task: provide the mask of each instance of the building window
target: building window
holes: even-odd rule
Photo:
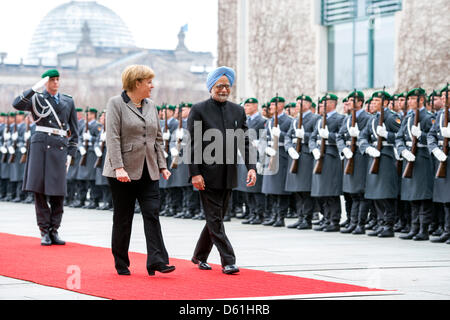
[[[392,86],[394,77],[394,41],[395,37],[394,26],[394,13],[401,9],[401,1],[385,0],[322,0],[322,24],[328,27],[328,91],[342,91],[387,86]]]

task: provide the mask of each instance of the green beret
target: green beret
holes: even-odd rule
[[[160,106],[156,106],[157,111],[160,111],[161,110]]]
[[[83,109],[81,108],[76,108],[76,112],[83,112]]]
[[[59,77],[60,75],[58,71],[59,70],[54,69],[50,69],[52,70],[49,70],[44,73],[43,73],[41,77],[44,78],[48,76],[50,78],[55,77]]]
[[[445,87],[440,90],[440,93],[441,95],[446,92],[446,91],[448,87],[448,85],[445,86]]]
[[[316,108],[316,105],[313,101],[312,104],[312,108]]]
[[[9,116],[16,116],[16,112],[11,112],[10,111]]]
[[[285,103],[285,99],[282,97],[278,97],[278,101],[278,102],[283,103]],[[275,103],[277,98],[277,97],[275,97],[271,99],[270,103]]]
[[[335,95],[331,93],[327,93],[326,95],[322,97],[321,102],[325,100],[331,100],[338,101],[338,97]]]
[[[426,91],[424,89],[420,88],[416,88],[411,90],[407,93],[406,98],[407,98],[411,96],[426,96]]]
[[[98,110],[94,108],[88,108],[88,112],[97,113],[98,113]]]
[[[296,106],[296,103],[293,102],[293,103],[286,104],[284,107],[284,109],[293,108],[297,107]]]
[[[181,106],[183,108],[191,108],[192,107],[192,103],[182,103]]]
[[[439,92],[438,92],[435,90],[433,90],[431,94],[429,96],[429,101],[431,101],[431,98],[435,96],[441,97],[440,96]]]
[[[176,110],[176,106],[174,105],[170,105],[166,108],[169,110],[175,111]]]
[[[312,103],[312,98],[309,96],[305,95],[301,95],[295,100],[299,101],[297,100],[303,100],[308,101]]]
[[[403,92],[401,93],[394,94],[393,98],[396,99],[398,99],[402,97],[405,97],[405,95]]]
[[[363,100],[364,100],[364,93],[361,91],[355,91],[351,92],[347,97],[347,100],[351,98],[357,96],[355,97]]]
[[[255,98],[250,98],[246,100],[245,100],[244,104],[251,103],[258,103],[259,101]]]
[[[370,98],[365,102],[368,106],[372,101],[372,98]]]
[[[7,116],[7,114],[3,112],[2,113],[1,111],[0,116]]]
[[[25,115],[25,112],[23,111],[19,111],[15,114],[20,115]]]
[[[372,100],[374,98],[383,98],[383,95],[386,100],[390,100],[391,98],[390,94],[385,91],[376,91],[378,92],[374,92],[372,96]]]
[[[344,98],[342,102],[344,103],[348,102],[348,98],[346,98],[348,97]]]

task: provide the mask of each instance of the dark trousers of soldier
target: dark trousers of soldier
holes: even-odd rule
[[[275,199],[273,195],[268,194],[266,195],[265,196],[265,204],[264,220],[270,220],[272,216],[274,213],[274,203]]]
[[[7,191],[7,200],[9,201],[13,200],[16,196],[17,188],[17,182],[9,181],[8,180]]]
[[[431,219],[432,231],[433,231],[439,228],[439,227],[444,228],[445,220],[445,214],[444,205],[441,203],[432,202],[432,214]]]
[[[395,221],[395,213],[396,199],[376,199],[372,200],[373,206],[376,213],[377,221],[377,226],[379,227],[383,226],[393,228]]]
[[[411,210],[411,229],[415,231],[419,231],[419,228],[426,228],[427,231],[429,226],[431,222],[432,208],[432,199],[427,200],[418,200],[410,202]]]
[[[325,219],[325,224],[328,225],[339,226],[341,215],[342,210],[341,207],[340,197],[320,197],[321,206],[323,211],[323,215]]]
[[[169,203],[169,209],[174,215],[181,213],[182,211],[183,192],[181,187],[173,187],[166,189],[169,195],[169,199],[168,197]]]
[[[296,203],[296,208],[299,215],[299,217],[302,221],[308,223],[310,226],[312,223],[313,214],[315,209],[315,203],[314,198],[311,197],[311,193],[309,192],[295,192],[294,195]]]
[[[237,213],[238,214],[242,214],[243,210],[244,204],[246,201],[245,193],[241,191],[235,190],[233,190],[231,200],[232,198],[231,217],[235,217]]]
[[[109,185],[98,185],[97,187],[99,190],[102,196],[101,199],[101,203],[102,201],[105,206],[105,204],[112,205],[112,197]]]
[[[75,180],[68,180],[67,183],[67,190],[66,205],[69,205],[75,200],[78,182]]]
[[[231,265],[235,264],[235,254],[230,242],[225,233],[223,219],[228,209],[229,202],[232,191],[230,190],[219,190],[208,189],[200,191],[200,198],[204,211],[206,219],[206,224],[201,233],[194,251],[193,257],[201,261],[206,262],[212,249],[213,245],[215,245],[219,252],[221,260],[222,266]]]
[[[445,203],[444,205],[443,203],[444,215],[444,232],[449,233],[450,233],[450,203]]]
[[[184,187],[184,193],[186,198],[186,202],[187,210],[190,214],[194,215],[197,214],[200,210],[200,202],[199,193],[195,191],[190,186],[188,187]]]
[[[41,231],[41,234],[50,232],[51,230],[57,231],[61,224],[63,213],[63,208],[64,196],[47,196],[43,194],[39,193],[35,193],[35,206],[37,222],[38,226]]]
[[[276,216],[277,219],[282,219],[286,218],[289,206],[289,199],[290,195],[274,195],[275,201],[274,203]]]
[[[7,197],[7,193],[8,179],[0,179],[0,199],[3,199]]]
[[[350,211],[350,225],[364,227],[367,221],[370,204],[370,202],[364,198],[364,193],[357,193],[355,194],[350,194],[351,200],[352,205]]]
[[[352,197],[350,193],[346,193],[346,191],[343,195],[344,197],[346,213],[346,219],[345,224],[351,223],[350,222],[351,218],[352,204]]]
[[[410,202],[406,201],[400,200],[400,196],[396,203],[397,204],[396,211],[396,216],[399,223],[401,227],[410,226],[411,222],[411,209]]]
[[[129,267],[130,263],[128,253],[132,228],[132,224],[136,199],[139,203],[142,213],[147,250],[147,269],[163,264],[166,265],[169,263],[168,256],[163,240],[159,218],[160,197],[159,190],[159,181],[151,181],[146,164],[144,164],[143,174],[140,180],[134,180],[129,183],[123,183],[113,178],[108,178],[108,182],[111,188],[114,209],[113,214],[112,243],[112,251],[115,261],[115,266],[117,270],[122,270]]]
[[[248,206],[249,217],[253,217],[258,218],[262,221],[264,217],[265,205],[265,195],[261,193],[251,193],[247,192],[246,194],[245,192],[246,198],[246,202]]]

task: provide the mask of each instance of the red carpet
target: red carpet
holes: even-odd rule
[[[230,276],[222,274],[220,265],[212,265],[212,271],[202,271],[189,261],[176,259],[171,259],[170,263],[176,266],[177,270],[169,274],[158,273],[153,278],[146,274],[146,254],[130,253],[132,276],[118,276],[115,270],[110,249],[70,243],[65,246],[41,247],[39,239],[0,233],[0,275],[73,291],[89,295],[116,300],[192,300],[215,299],[250,298],[295,295],[354,292],[383,291],[363,287],[277,274],[261,271],[242,269],[239,274]]]

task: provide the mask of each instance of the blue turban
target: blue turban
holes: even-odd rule
[[[235,78],[235,71],[231,68],[223,66],[222,66],[210,72],[207,78],[207,87],[209,92],[210,92],[212,88],[217,82],[221,77],[225,75],[228,79],[230,83],[231,86],[233,86]]]

